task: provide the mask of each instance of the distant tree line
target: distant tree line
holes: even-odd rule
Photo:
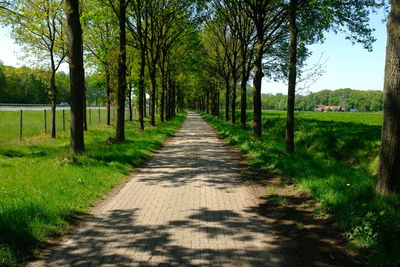
[[[17,68],[0,64],[0,103],[44,104],[49,102],[48,92],[49,88],[48,82],[49,71],[45,70],[22,67]],[[295,109],[305,111],[313,111],[317,105],[342,106],[347,110],[354,109],[361,112],[370,111],[382,111],[383,107],[383,92],[378,90],[357,90],[346,88],[345,89],[329,90],[324,90],[306,95],[297,95]],[[96,73],[86,78],[86,96],[88,104],[105,104],[105,83],[100,76]],[[286,110],[287,104],[287,95],[280,93],[274,94],[262,94],[261,98],[262,102],[262,108],[270,110]],[[70,102],[69,83],[69,76],[63,72],[56,73],[56,87],[58,91],[58,102]],[[246,101],[248,110],[252,108],[252,89],[248,87]],[[221,107],[225,107],[225,103],[221,103]],[[239,108],[239,101],[235,108]],[[114,94],[113,89],[111,94]],[[240,95],[237,99],[240,100]]]
[[[345,89],[329,90],[323,90],[305,95],[296,95],[295,110],[300,111],[313,111],[317,105],[338,106],[343,106],[347,111],[354,109],[361,112],[376,111],[383,111],[383,91],[377,90],[357,90],[346,88]],[[287,110],[287,95],[280,93],[275,94],[261,94],[262,110]],[[252,88],[248,86],[246,99],[247,109],[252,109],[253,102],[252,99]],[[220,108],[224,109],[226,105],[222,102]],[[237,110],[239,107],[239,100],[236,106]],[[222,93],[222,97],[226,96]]]
[[[48,78],[51,74],[47,70],[35,69],[27,67],[19,67],[19,68],[3,65],[0,61],[0,103],[11,103],[34,104],[45,104],[49,102],[49,89]],[[63,72],[58,72],[56,75],[56,87],[58,90],[58,102],[69,102],[69,76]]]
[[[313,110],[318,105],[341,106],[348,110],[353,109],[364,112],[367,111],[383,111],[383,92],[378,90],[354,90],[347,88],[343,89],[333,90],[323,90],[318,92],[303,96],[304,95],[299,95],[296,100],[296,110]]]

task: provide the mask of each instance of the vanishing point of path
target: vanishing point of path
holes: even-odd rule
[[[137,173],[132,175],[131,180],[112,198],[80,226],[70,238],[61,243],[60,247],[42,264],[48,266],[98,266],[102,265],[115,266],[185,266],[189,265],[220,266],[274,266],[282,264],[276,243],[272,237],[270,225],[257,215],[256,208],[257,204],[249,189],[244,186],[239,173],[224,144],[201,117],[190,111],[182,127],[150,161]]]

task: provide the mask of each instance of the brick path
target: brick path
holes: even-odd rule
[[[213,266],[275,266],[281,264],[278,250],[271,235],[271,226],[260,218],[255,211],[256,203],[248,189],[242,185],[239,175],[224,145],[202,118],[191,111],[183,126],[156,156],[127,183],[125,187],[79,228],[72,237],[64,241],[43,265],[49,266],[140,266],[198,265]]]

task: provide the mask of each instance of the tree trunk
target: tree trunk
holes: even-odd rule
[[[129,107],[129,121],[133,121],[133,112],[132,108],[133,110],[132,103],[132,85],[133,84],[129,83],[129,97],[128,101]]]
[[[237,81],[236,74],[235,74],[233,79],[232,96],[232,101],[231,106],[232,104],[232,109],[231,120],[234,125],[236,122],[236,91]]]
[[[165,118],[166,120],[170,120],[171,116],[171,97],[172,91],[171,93],[171,88],[167,86],[166,88],[165,103]],[[167,85],[167,82],[166,83]]]
[[[156,74],[155,67],[156,69],[155,65],[152,70],[150,72],[151,85],[150,104],[150,123],[153,127],[155,124],[155,106],[156,88]]]
[[[218,90],[217,97],[217,115],[219,118],[220,114],[220,93]]]
[[[79,0],[66,0],[67,27],[68,35],[68,51],[69,63],[71,103],[70,135],[70,153],[74,155],[84,151],[84,142],[83,119],[83,100],[85,96],[83,57],[82,32],[80,21],[79,4]]]
[[[117,104],[117,112],[116,135],[116,139],[119,141],[125,141],[124,125],[125,108],[126,76],[126,9],[125,0],[119,0],[119,12],[118,16],[119,22],[119,53],[118,62],[119,60],[118,69],[118,81]]]
[[[107,122],[106,120],[107,125],[110,125],[111,121],[111,93],[110,76],[109,67],[107,66],[105,67],[106,85],[106,98],[107,116]]]
[[[384,115],[381,136],[381,145],[378,176],[376,188],[378,192],[383,194],[392,193],[400,193],[400,108],[400,46],[400,0],[393,0],[391,4],[391,9],[387,23],[387,35],[386,58],[385,70],[384,91]]]
[[[171,97],[171,117],[175,116],[176,114],[176,99],[177,95],[176,90],[177,92],[176,88],[176,84],[174,82],[172,87],[171,85],[172,94],[171,92],[172,96]]]
[[[144,113],[144,117],[148,117],[147,108],[147,101],[146,96],[146,92],[145,90],[143,97],[143,105]]]
[[[242,48],[241,56],[242,60],[242,65],[241,86],[241,127],[242,129],[246,129],[246,115],[247,105],[246,101],[247,95],[246,97],[247,91],[247,79],[246,58],[246,54],[244,50],[244,48]]]
[[[253,90],[253,105],[254,119],[253,132],[254,136],[259,137],[262,135],[262,120],[261,97],[261,88],[263,75],[262,68],[263,47],[264,43],[264,33],[262,32],[263,24],[257,26],[257,43],[255,49],[254,69]]]
[[[138,98],[139,116],[139,127],[143,132],[144,128],[145,104],[145,90],[144,86],[145,70],[145,63],[146,65],[145,58],[145,49],[142,48],[141,51],[140,73],[139,80],[139,94]]]
[[[139,84],[139,89],[138,104],[139,122],[139,128],[142,132],[144,129],[144,99],[144,86],[143,81],[144,77],[142,76],[142,70],[140,70],[141,74],[140,73]],[[144,76],[144,67],[143,69],[143,74]],[[140,68],[142,69],[142,65]]]
[[[229,104],[230,100],[229,102],[230,94],[230,88],[229,77],[225,79],[226,88],[225,103],[225,120],[228,121],[229,121],[230,117],[229,116],[229,106],[230,108]]]
[[[86,95],[83,99],[83,121],[84,131],[87,131],[88,130],[87,123],[87,110],[86,99]],[[84,94],[85,96],[86,89],[85,87],[84,90]]]
[[[209,108],[209,93],[211,92],[207,91],[206,92],[206,113],[209,114],[210,113]]]
[[[52,138],[56,138],[56,107],[57,95],[57,91],[55,83],[55,69],[53,59],[52,62],[52,69],[50,85],[51,89],[50,90],[51,109],[52,113],[51,126],[52,124],[51,132],[51,136]]]
[[[287,110],[286,137],[286,151],[291,154],[295,153],[294,144],[294,119],[295,97],[296,81],[297,53],[297,34],[298,32],[296,22],[296,18],[297,0],[291,0],[289,10],[289,21],[290,37],[289,60],[289,74],[288,87]]]
[[[160,118],[161,122],[164,122],[165,111],[165,107],[166,101],[165,102],[166,95],[165,88],[166,84],[165,79],[165,75],[164,71],[161,71],[161,82],[162,90],[161,94],[160,109]]]
[[[172,91],[170,74],[168,70],[168,72],[165,82],[167,91],[166,89],[167,94],[166,99],[166,120],[170,120],[172,118],[173,108],[172,103],[173,105],[172,96],[173,92]]]

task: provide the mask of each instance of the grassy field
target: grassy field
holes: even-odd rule
[[[357,247],[367,248],[369,252],[362,260],[372,265],[382,264],[390,266],[397,266],[400,262],[400,244],[397,240],[400,236],[400,197],[395,195],[383,196],[376,194],[374,188],[376,180],[374,175],[377,169],[382,113],[332,113],[298,112],[296,116],[296,156],[290,156],[285,153],[285,112],[263,112],[263,136],[260,140],[252,138],[252,129],[242,130],[238,126],[208,115],[203,115],[228,142],[237,146],[247,155],[251,163],[251,168],[266,173],[280,173],[290,177],[299,190],[307,189],[311,191],[314,198],[321,204],[321,209],[317,212],[331,214],[346,232],[346,237],[352,241]],[[249,111],[247,123],[251,124],[252,115]]]
[[[61,233],[63,228],[73,222],[77,215],[85,214],[92,205],[115,185],[126,180],[133,167],[139,164],[150,155],[152,151],[160,147],[165,139],[171,135],[183,122],[185,115],[180,113],[176,118],[166,123],[160,124],[156,127],[149,127],[142,133],[138,131],[137,123],[126,123],[126,130],[127,141],[122,144],[108,145],[106,140],[116,134],[113,126],[100,125],[90,128],[85,136],[86,152],[72,161],[68,154],[69,140],[67,134],[54,140],[44,134],[23,140],[0,144],[0,266],[13,265],[23,262],[46,245],[46,240]]]
[[[0,111],[0,143],[19,139],[19,119],[20,115],[19,111]],[[34,136],[45,132],[44,123],[44,110],[24,110],[22,114],[23,116],[23,138]],[[87,113],[88,127],[99,124],[99,109],[88,109]],[[56,110],[56,126],[57,134],[63,137],[68,133],[63,133],[62,110]],[[46,114],[47,133],[51,133],[51,111],[47,109]],[[69,132],[70,110],[65,110],[65,128],[66,132]],[[107,111],[104,109],[100,109],[100,124],[105,124]],[[116,113],[115,109],[112,109],[111,118],[113,121],[116,117]],[[128,109],[125,113],[127,120],[128,118]]]

